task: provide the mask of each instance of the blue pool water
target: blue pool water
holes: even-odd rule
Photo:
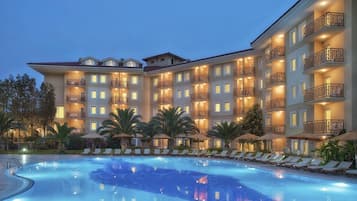
[[[343,201],[357,201],[357,181],[338,178],[320,178],[307,175],[289,173],[282,169],[273,169],[261,168],[234,161],[194,158],[162,157],[146,157],[88,158],[84,157],[76,160],[66,160],[54,162],[44,162],[28,165],[18,171],[18,175],[32,179],[35,183],[31,189],[7,200],[16,201],[70,201],[74,200],[89,201],[177,201],[189,200],[210,201]]]

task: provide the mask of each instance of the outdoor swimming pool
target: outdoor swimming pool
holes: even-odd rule
[[[345,180],[341,177],[331,178],[314,177],[306,174],[295,174],[287,172],[282,169],[272,169],[262,168],[234,161],[196,158],[164,157],[119,157],[115,158],[109,157],[98,158],[90,157],[85,157],[73,160],[61,160],[53,162],[43,162],[27,165],[18,171],[18,175],[29,178],[35,182],[31,189],[7,200],[16,201],[70,201],[74,200],[89,201],[178,201],[189,200],[212,201],[222,200],[227,201],[320,201],[355,201],[357,197],[357,180]]]

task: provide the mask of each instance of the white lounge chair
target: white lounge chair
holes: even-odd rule
[[[331,168],[330,167],[326,167],[322,168],[322,170],[320,171],[324,172],[329,173],[345,171],[351,167],[352,166],[352,162],[350,161],[344,161],[342,162],[335,167]]]
[[[237,150],[233,150],[228,156],[229,158],[233,158],[238,152]]]
[[[86,155],[90,154],[90,148],[85,148],[81,154]]]
[[[270,164],[279,163],[281,161],[285,158],[285,155],[279,155],[276,157],[272,158],[266,162],[272,163]]]
[[[263,157],[257,160],[260,162],[268,162],[274,160],[275,160],[279,157],[281,157],[281,155],[277,153],[273,154],[270,154],[270,156],[266,158],[263,158]]]
[[[210,152],[207,152],[207,154],[205,154],[205,156],[210,157],[215,155],[219,152],[216,150],[214,150]]]
[[[299,168],[305,167],[309,165],[312,160],[312,158],[304,158],[299,162],[297,163],[290,166],[290,167]]]
[[[266,153],[262,155],[263,156],[257,157],[253,160],[255,161],[259,161],[266,160],[273,154],[269,153]]]
[[[111,149],[113,148],[106,148],[103,153],[103,154],[107,155],[111,155],[113,150]]]
[[[258,152],[254,155],[243,157],[244,160],[253,160],[262,156],[264,154],[262,152]]]
[[[193,150],[193,151],[187,154],[190,156],[195,156],[200,152],[197,150]]]
[[[154,149],[154,155],[160,155],[161,153],[160,149]]]
[[[327,168],[333,168],[340,162],[336,161],[332,161],[334,160],[330,161],[327,163],[328,164],[317,166],[307,166],[307,169],[313,171],[322,170],[320,169]]]
[[[207,150],[202,150],[198,152],[196,156],[198,156],[196,157],[202,156],[207,154]]]
[[[246,153],[247,152],[242,152],[239,154],[234,156],[233,158],[238,160],[239,159],[243,158]]]
[[[164,149],[161,154],[163,155],[167,155],[168,154],[170,150],[168,149]]]
[[[179,150],[175,149],[171,152],[170,156],[171,155],[178,155],[179,154]]]
[[[114,155],[120,155],[121,153],[121,149],[116,148],[115,150],[114,148]]]
[[[229,150],[223,150],[223,151],[217,154],[214,155],[217,157],[227,157],[228,151]]]
[[[128,148],[126,149],[125,150],[123,154],[126,155],[130,155],[132,153],[132,149]]]
[[[346,170],[346,174],[350,175],[357,176],[357,169],[349,169],[351,170]]]
[[[185,149],[181,152],[177,154],[182,156],[183,155],[187,155],[188,154],[188,150],[186,149]]]
[[[134,150],[134,154],[137,155],[141,155],[141,149],[137,148]]]
[[[94,154],[96,155],[101,154],[101,149],[100,148],[96,148],[93,153]]]
[[[151,149],[147,148],[145,149],[144,150],[144,155],[149,155],[150,154],[150,150]]]
[[[279,164],[280,165],[285,167],[289,167],[297,163],[301,160],[301,157],[294,157],[288,162],[287,162]]]

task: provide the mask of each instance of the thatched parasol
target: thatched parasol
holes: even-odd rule
[[[286,137],[283,135],[276,134],[272,133],[267,133],[269,134],[266,134],[258,138],[258,140],[272,140]]]
[[[190,138],[194,140],[197,140],[202,141],[207,139],[209,138],[205,135],[200,133],[196,133],[198,134],[194,134],[187,137]]]
[[[90,139],[104,139],[105,137],[100,135],[96,133],[88,133],[88,134],[81,136],[81,138]]]
[[[128,138],[133,137],[131,135],[124,133],[119,133],[121,134],[117,134],[112,137],[114,138]]]
[[[340,135],[331,139],[335,140],[348,141],[357,141],[357,131],[350,131],[352,132],[348,132]]]
[[[249,133],[242,135],[234,139],[234,141],[243,141],[241,140],[245,141],[244,140],[248,141],[249,140],[257,140],[259,137],[253,134]]]
[[[161,133],[163,134],[158,134],[153,137],[155,139],[170,139],[171,137],[166,134],[165,134]]]

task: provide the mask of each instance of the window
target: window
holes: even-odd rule
[[[221,89],[220,85],[216,85],[215,88],[215,92],[216,94],[220,94],[221,93]]]
[[[295,30],[294,30],[290,32],[290,43],[291,45],[295,45],[297,40],[295,39],[297,39],[296,35],[297,37],[296,32]]]
[[[97,75],[91,75],[91,82],[93,83],[97,83]]]
[[[101,106],[103,107],[100,107],[100,113],[101,115],[105,115],[106,111],[105,107]]]
[[[290,126],[291,128],[295,128],[297,125],[297,116],[296,112],[292,112],[291,114],[290,112]]]
[[[307,111],[304,111],[303,114],[303,121],[304,123],[307,122]]]
[[[263,108],[264,104],[263,100],[261,98],[260,100],[260,107]]]
[[[137,92],[132,92],[131,95],[131,99],[133,100],[137,100],[138,96],[137,98]]]
[[[260,89],[263,89],[264,87],[264,82],[261,78],[260,83]]]
[[[190,95],[190,93],[189,89],[185,89],[185,93],[184,91],[185,95],[184,93],[185,97],[189,97]]]
[[[100,75],[100,82],[101,84],[105,84],[106,82],[106,75]]]
[[[230,84],[225,84],[224,87],[224,92],[226,93],[230,93]]]
[[[215,75],[216,77],[221,76],[221,68],[222,67],[218,66],[216,67],[215,68]]]
[[[91,122],[90,127],[91,131],[96,131],[97,127],[97,122]]]
[[[290,67],[292,72],[295,72],[296,70],[296,66],[297,62],[296,64],[296,59],[292,59],[290,63],[291,66]]]
[[[138,111],[137,112],[137,107],[132,107],[132,109],[135,115],[139,114],[137,113]]]
[[[96,114],[97,113],[96,108],[96,106],[92,106],[91,109],[91,114]]]
[[[97,97],[97,92],[95,91],[91,91],[91,97],[92,99],[96,99]]]
[[[220,103],[216,103],[215,106],[215,112],[220,112],[221,110],[221,104]]]
[[[177,76],[177,82],[182,82],[182,73],[178,73]]]
[[[57,106],[56,109],[56,113],[55,118],[64,118],[64,106]]]
[[[226,102],[224,105],[224,109],[226,112],[230,111],[230,102]]]
[[[231,65],[228,64],[224,66],[224,75],[230,75],[231,73]]]
[[[154,93],[153,96],[153,100],[156,101],[158,100],[158,93]]]
[[[126,61],[126,66],[129,67],[137,67],[138,66],[136,62],[132,61],[128,61],[127,63]]]
[[[185,106],[185,111],[188,115],[190,112],[190,107],[189,106]]]
[[[306,83],[304,81],[301,85],[302,94],[304,94],[306,89]]]
[[[131,79],[131,83],[135,85],[138,84],[138,76],[132,76]]]
[[[177,96],[178,98],[182,98],[182,91],[180,90],[177,91]]]
[[[305,65],[306,54],[304,52],[301,56],[301,59],[302,63],[301,61],[302,65]]]
[[[158,84],[158,78],[154,78],[153,81],[153,86],[157,86]]]
[[[295,99],[297,95],[297,94],[296,91],[297,93],[296,86],[292,86],[292,95],[293,99]]]
[[[190,79],[190,72],[185,72],[184,75],[184,79],[185,81],[189,81]]]
[[[100,94],[100,99],[105,99],[106,98],[106,94],[105,91],[101,91]]]

